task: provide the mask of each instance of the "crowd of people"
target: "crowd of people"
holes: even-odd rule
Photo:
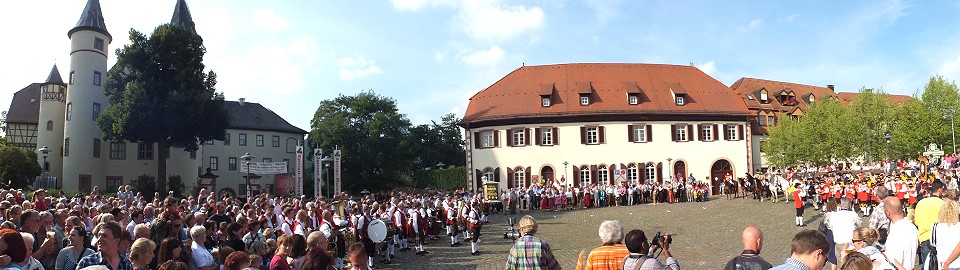
[[[356,198],[343,194],[330,198],[278,197],[262,194],[243,199],[201,191],[198,195],[180,199],[174,197],[172,192],[163,198],[158,192],[150,201],[125,185],[114,196],[101,195],[96,186],[91,193],[67,197],[61,192],[55,196],[42,189],[29,196],[19,189],[0,189],[0,268],[21,270],[68,269],[105,269],[238,270],[242,269],[285,270],[318,269],[372,269],[375,262],[389,264],[396,260],[415,260],[430,253],[423,247],[429,240],[441,243],[447,238],[451,247],[461,246],[465,240],[471,244],[470,254],[479,255],[479,235],[487,215],[480,210],[482,195],[465,192],[409,194],[398,192],[390,194],[369,194]]]

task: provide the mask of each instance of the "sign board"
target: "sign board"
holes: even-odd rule
[[[322,185],[321,187],[322,179],[322,150],[318,148],[319,149],[314,149],[314,162],[313,166],[314,170],[314,185],[315,189],[314,198],[319,198],[322,194]]]
[[[246,173],[249,169],[249,173],[254,174],[262,175],[275,174],[283,174],[287,173],[287,162],[283,161],[279,162],[255,162],[241,161],[241,166],[240,171]]]
[[[485,182],[483,183],[484,187],[484,198],[489,201],[497,201],[499,200],[498,193],[498,183],[496,182]]]
[[[296,182],[296,195],[303,195],[303,165],[304,147],[301,145],[297,146],[296,155],[296,170],[295,174]]]
[[[334,150],[334,166],[333,170],[334,184],[334,195],[338,195],[342,192],[341,187],[342,180],[341,177],[341,160],[342,162],[341,154],[341,150]]]

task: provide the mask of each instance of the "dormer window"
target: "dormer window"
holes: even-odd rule
[[[588,95],[581,95],[580,98],[580,105],[582,106],[586,106],[590,104],[590,99]]]
[[[554,84],[550,83],[548,84],[541,84],[540,87],[540,91],[539,95],[541,98],[541,106],[544,107],[550,107],[551,105],[551,100],[553,93],[555,89]]]
[[[768,100],[768,95],[766,90],[762,90],[760,93],[760,100],[763,102],[767,102]]]
[[[677,95],[675,99],[676,103],[676,105],[681,106],[683,106],[685,103],[685,99],[683,95]]]
[[[811,93],[808,97],[808,103],[813,103],[815,100],[815,96],[812,94]]]
[[[637,94],[632,94],[628,95],[628,104],[631,105],[638,105],[639,101],[639,98]]]
[[[685,98],[687,93],[683,87],[679,84],[674,84],[669,86],[670,87],[669,89],[673,95],[675,100],[676,105],[681,106],[685,105],[687,103]]]
[[[544,96],[542,97],[541,98],[541,103],[542,107],[550,107],[551,104],[549,96]]]

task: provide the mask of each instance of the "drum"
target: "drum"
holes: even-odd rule
[[[386,235],[386,239],[392,239],[392,238],[396,233],[396,226],[391,223],[385,223],[386,227],[386,231],[387,231]]]
[[[377,243],[381,243],[386,239],[387,235],[387,228],[385,223],[378,219],[374,219],[369,225],[367,229],[367,233],[372,242]]]

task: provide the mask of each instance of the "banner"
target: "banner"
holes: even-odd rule
[[[254,174],[262,175],[273,174],[283,174],[287,173],[287,162],[283,161],[279,162],[255,162],[241,161],[241,172],[246,173],[249,168],[249,173]]]
[[[333,170],[334,184],[334,196],[340,195],[341,191],[341,150],[334,150],[334,166]]]
[[[314,198],[319,198],[323,194],[321,185],[322,181],[322,150],[318,148],[319,149],[314,149],[314,164],[313,162],[314,170],[314,185],[315,189]]]
[[[296,195],[303,195],[303,160],[304,150],[302,145],[297,147],[296,154],[296,170],[295,174],[296,182]]]

